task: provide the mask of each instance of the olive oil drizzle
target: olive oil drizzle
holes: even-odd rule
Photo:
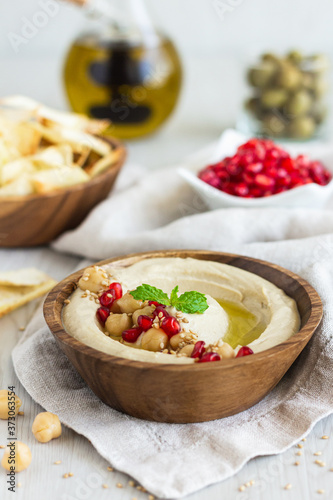
[[[267,326],[261,317],[259,318],[250,312],[244,307],[232,302],[216,299],[218,302],[228,315],[229,323],[228,330],[224,336],[222,341],[226,342],[235,348],[239,345],[247,345],[259,338]]]

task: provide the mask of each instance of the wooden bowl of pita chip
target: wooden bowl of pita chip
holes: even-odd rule
[[[126,157],[126,149],[118,140],[100,135],[110,124],[104,120],[92,120],[82,115],[54,110],[23,96],[15,96],[0,99],[0,247],[30,247],[48,243],[65,231],[75,228],[81,223],[94,206],[107,197],[118,175]]]

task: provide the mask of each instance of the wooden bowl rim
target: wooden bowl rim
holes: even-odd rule
[[[26,203],[37,200],[41,200],[42,201],[57,197],[65,194],[82,191],[101,182],[106,178],[114,174],[115,171],[121,168],[126,158],[127,152],[126,148],[122,142],[115,138],[98,135],[95,136],[110,143],[117,149],[121,151],[121,155],[117,162],[109,167],[98,175],[90,179],[86,182],[82,182],[65,188],[60,188],[49,193],[39,194],[36,193],[28,195],[24,195],[6,196],[0,197],[0,205],[2,202],[9,203],[19,203],[26,202]]]
[[[287,275],[304,288],[309,298],[311,305],[310,317],[300,330],[286,341],[266,350],[249,356],[225,360],[221,363],[169,364],[131,360],[105,353],[87,345],[68,334],[63,326],[61,314],[64,305],[63,301],[60,315],[54,308],[59,295],[69,282],[77,283],[85,268],[77,271],[61,281],[49,292],[45,300],[43,310],[45,320],[52,334],[61,341],[73,349],[103,362],[109,362],[119,365],[130,366],[141,370],[145,368],[181,372],[185,370],[215,370],[228,369],[234,367],[236,362],[245,366],[255,362],[260,362],[269,357],[272,358],[282,350],[286,351],[292,348],[295,341],[310,340],[320,323],[323,315],[323,307],[321,299],[316,290],[305,280],[295,273],[273,263],[263,260],[241,255],[222,252],[184,249],[180,250],[172,249],[130,254],[100,261],[95,265],[105,265],[113,262],[130,261],[136,259],[142,260],[157,257],[178,257],[183,258],[190,257],[200,259],[203,255],[213,257],[223,256],[232,259],[239,259],[250,262],[254,262]],[[205,258],[201,260],[213,260]],[[69,293],[63,300],[71,294]]]

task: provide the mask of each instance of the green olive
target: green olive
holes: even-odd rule
[[[274,63],[278,65],[280,62],[281,61],[279,57],[272,53],[264,53],[263,55],[262,53],[261,60],[264,62],[270,62]]]
[[[318,75],[317,74],[314,78],[312,89],[314,93],[314,94],[317,98],[321,97],[327,92],[328,88],[328,83],[326,78],[322,76]]]
[[[316,126],[314,119],[308,116],[297,118],[291,121],[289,127],[289,132],[292,137],[297,138],[303,139],[308,138],[312,136],[315,130]]]
[[[315,103],[311,111],[311,114],[317,124],[321,124],[325,119],[326,118],[328,109],[327,108],[321,101]]]
[[[262,118],[262,109],[260,103],[260,99],[257,97],[251,97],[253,98],[249,98],[245,103],[245,108],[257,118],[260,119]]]
[[[297,116],[303,115],[308,112],[311,107],[313,103],[313,100],[309,92],[305,90],[300,90],[293,95],[292,95],[285,106],[285,110],[288,115]]]
[[[294,64],[298,65],[302,62],[303,58],[303,56],[301,52],[296,50],[292,50],[294,51],[290,51],[285,58]]]
[[[283,106],[286,102],[288,98],[288,92],[284,89],[274,88],[276,89],[268,89],[263,91],[261,95],[261,103],[263,107],[268,109],[271,108],[279,108]]]
[[[315,77],[313,73],[305,71],[302,72],[301,87],[306,89],[309,90],[313,90]]]
[[[297,88],[301,85],[302,76],[301,72],[296,67],[291,64],[285,62],[281,66],[276,78],[276,84],[281,87],[292,90]]]
[[[276,69],[276,65],[270,62],[266,62],[256,67],[251,68],[248,72],[248,80],[251,85],[255,87],[263,88],[270,84],[275,73]]]

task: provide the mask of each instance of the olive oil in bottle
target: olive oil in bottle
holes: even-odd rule
[[[70,104],[75,111],[100,119],[109,119],[112,123],[107,133],[125,139],[136,138],[153,132],[166,120],[175,107],[180,93],[182,77],[181,64],[176,49],[171,41],[157,32],[147,21],[147,16],[142,15],[143,10],[136,12],[136,16],[131,15],[130,9],[133,4],[137,10],[139,4],[122,0],[119,6],[121,20],[110,23],[98,32],[90,32],[79,37],[73,44],[69,51],[65,62],[64,73],[65,86]],[[145,21],[140,25],[143,17]]]

